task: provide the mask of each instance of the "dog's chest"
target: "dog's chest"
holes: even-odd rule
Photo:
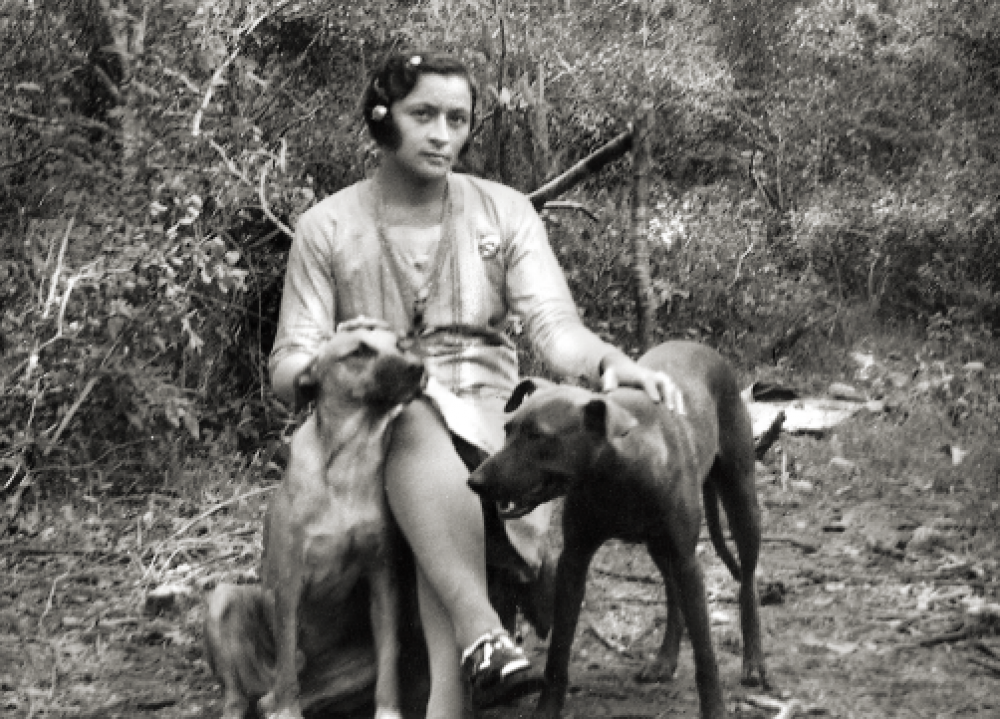
[[[303,545],[303,559],[311,577],[311,583],[336,587],[336,591],[348,591],[357,579],[368,574],[375,563],[383,560],[388,549],[386,516],[380,507],[356,507],[339,507],[327,513],[320,522],[315,523],[305,533]]]

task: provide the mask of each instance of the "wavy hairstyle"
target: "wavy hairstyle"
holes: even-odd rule
[[[470,128],[474,127],[478,92],[477,84],[468,67],[460,60],[451,54],[434,52],[410,52],[392,54],[372,75],[362,98],[361,111],[370,134],[378,145],[390,149],[397,149],[401,140],[398,129],[389,110],[393,104],[409,95],[422,75],[431,74],[463,77],[469,85],[472,102],[470,117]],[[468,141],[459,154],[464,154],[469,145]],[[375,109],[381,107],[386,109],[380,112]]]

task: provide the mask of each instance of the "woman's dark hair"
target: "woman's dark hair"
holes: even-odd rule
[[[401,141],[396,125],[388,111],[392,104],[406,97],[413,89],[422,75],[431,74],[463,77],[469,85],[472,100],[470,127],[474,127],[477,98],[477,86],[467,66],[460,59],[445,53],[426,52],[392,54],[373,74],[362,98],[362,111],[365,122],[372,137],[378,145],[395,150]],[[386,110],[375,110],[380,107]]]

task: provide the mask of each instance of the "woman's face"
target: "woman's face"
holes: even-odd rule
[[[428,73],[420,76],[410,94],[391,105],[390,113],[399,132],[400,142],[396,149],[387,151],[399,168],[409,173],[416,179],[425,181],[443,178],[452,168],[469,136],[472,100],[469,84],[463,76],[432,74]]]

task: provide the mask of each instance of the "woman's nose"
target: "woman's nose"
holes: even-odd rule
[[[446,115],[441,113],[432,121],[430,135],[432,140],[443,143],[446,143],[451,140]]]

